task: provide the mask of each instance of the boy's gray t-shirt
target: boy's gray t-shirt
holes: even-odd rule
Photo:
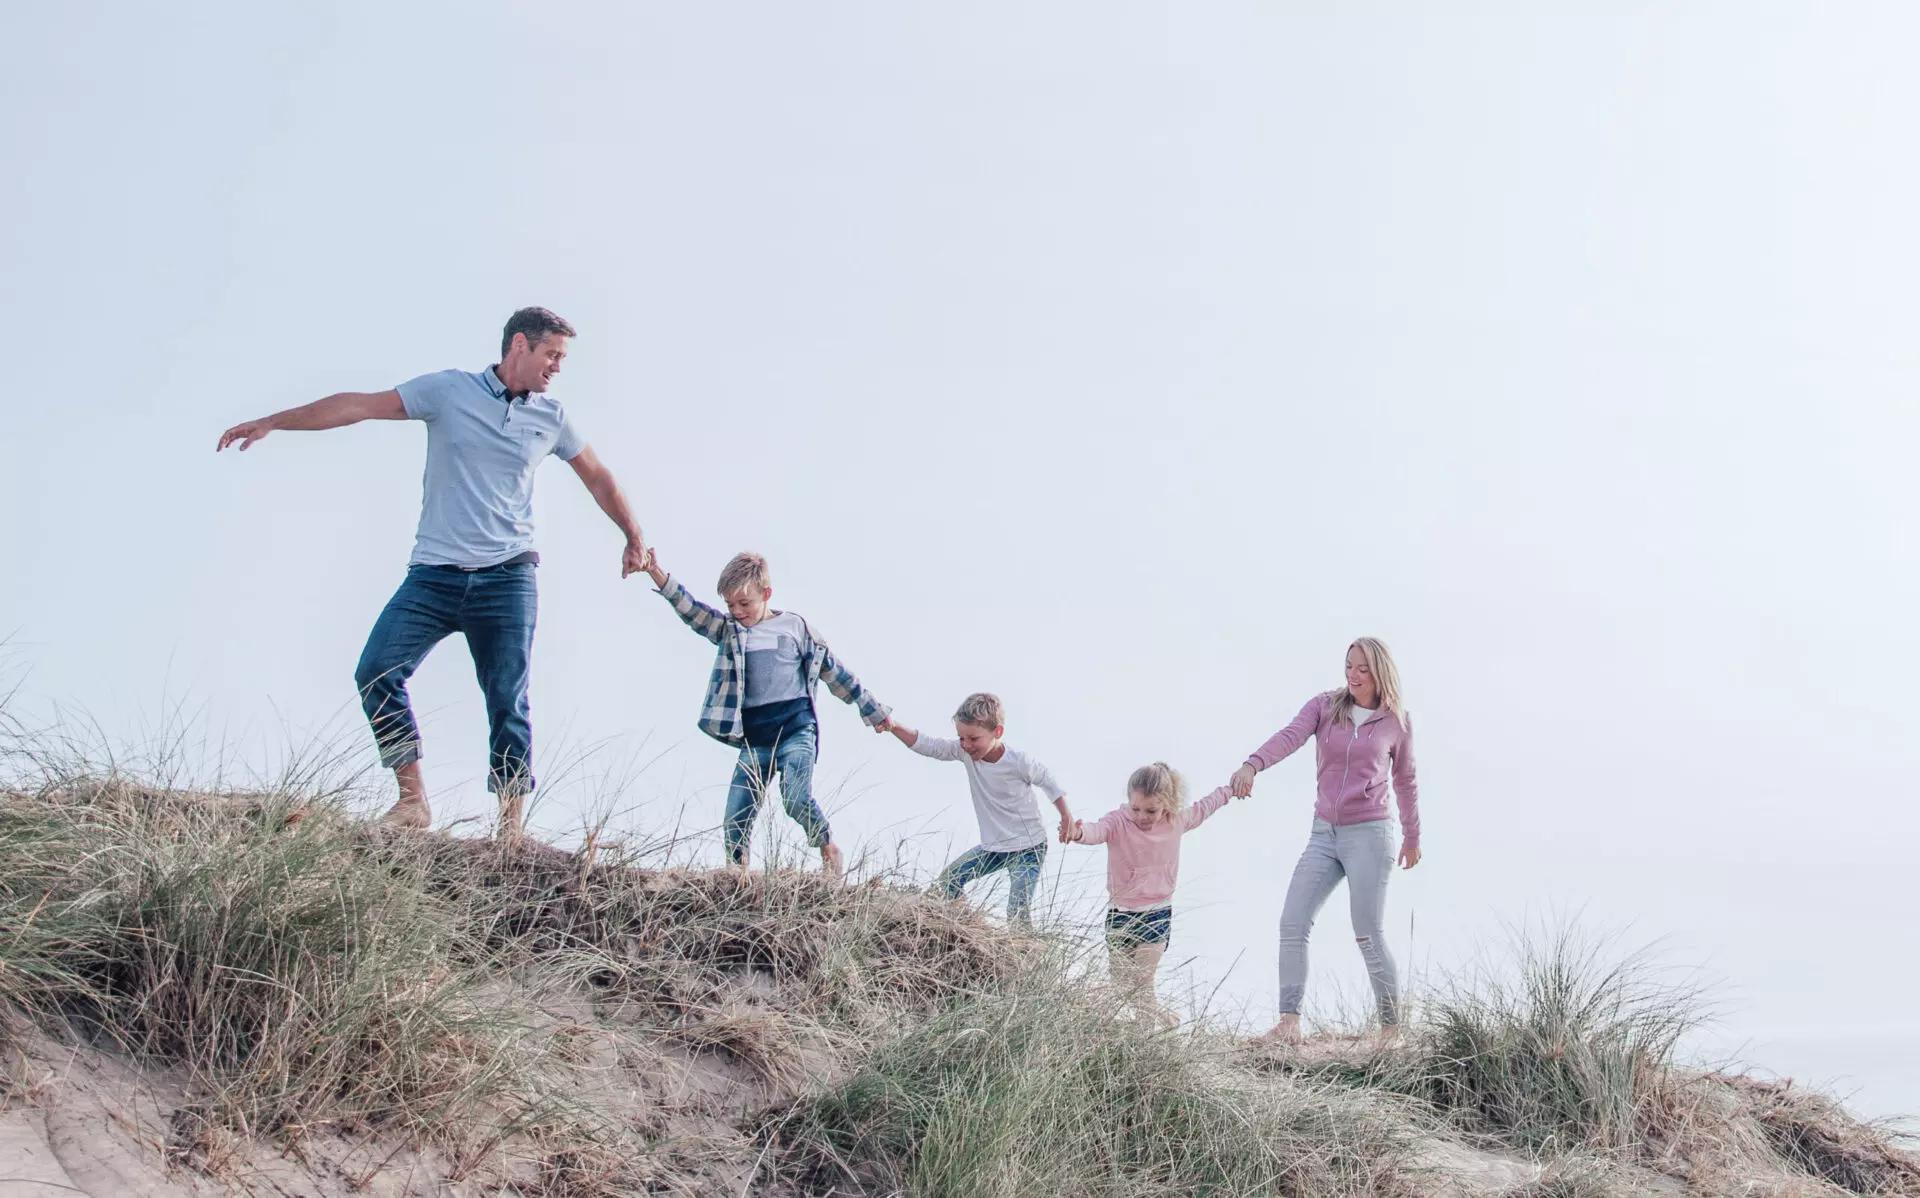
[[[766,617],[754,625],[742,628],[742,644],[746,659],[746,676],[743,707],[752,708],[807,698],[808,693],[803,658],[803,646],[808,632],[799,615],[780,611]]]
[[[428,439],[421,513],[411,563],[479,567],[500,564],[533,548],[532,496],[535,469],[549,453],[570,461],[586,447],[559,400],[539,392],[512,401],[490,367],[482,372],[446,370],[411,379],[397,388],[407,416],[427,423]]]

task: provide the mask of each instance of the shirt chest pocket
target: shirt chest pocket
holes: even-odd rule
[[[515,455],[523,463],[536,463],[551,451],[553,443],[551,430],[540,424],[530,421],[517,420],[504,431]]]

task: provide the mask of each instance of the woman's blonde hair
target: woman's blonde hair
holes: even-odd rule
[[[1360,637],[1350,644],[1349,652],[1356,648],[1360,649],[1376,683],[1379,704],[1404,722],[1405,718],[1399,673],[1387,646],[1375,637]],[[1332,722],[1352,721],[1351,711],[1355,705],[1351,691],[1343,684],[1334,694]]]
[[[1129,797],[1135,792],[1158,799],[1162,810],[1169,819],[1178,818],[1187,807],[1187,786],[1181,775],[1164,761],[1137,768],[1130,776],[1128,782]]]

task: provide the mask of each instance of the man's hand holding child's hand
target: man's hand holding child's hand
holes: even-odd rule
[[[1077,819],[1072,821],[1071,835],[1066,838],[1068,842],[1079,842],[1083,840],[1084,834],[1084,825],[1083,821]]]
[[[1068,811],[1063,810],[1060,814],[1059,838],[1061,843],[1069,843],[1077,838],[1076,831],[1078,824],[1071,816]]]
[[[640,568],[649,576],[657,588],[664,588],[668,580],[668,574],[661,566],[652,547],[648,546],[645,550],[642,563]]]

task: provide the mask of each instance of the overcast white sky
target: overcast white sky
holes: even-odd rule
[[[491,362],[506,313],[539,302],[581,330],[556,393],[624,483],[665,563],[703,589],[738,548],[771,556],[779,604],[805,613],[904,721],[935,729],[970,689],[1006,697],[1012,742],[1048,760],[1085,816],[1113,806],[1132,766],[1165,757],[1208,788],[1338,671],[1353,635],[1381,635],[1398,653],[1420,735],[1427,861],[1390,892],[1396,948],[1428,975],[1460,966],[1504,924],[1570,910],[1725,978],[1723,1040],[1767,1067],[1857,1087],[1868,1110],[1920,1109],[1911,874],[1920,752],[1903,695],[1920,662],[1914,537],[1920,166],[1911,151],[1920,13],[1901,5],[1740,3],[1029,5],[36,5],[11,13],[0,119],[0,319],[12,333],[0,621],[34,704],[71,703],[126,737],[184,698],[230,760],[260,768],[326,728],[371,766],[350,677],[364,637],[407,560],[425,435],[417,424],[276,436],[242,457],[211,452],[222,427],[324,394]],[[620,761],[651,762],[626,793],[642,823],[717,822],[730,755],[692,727],[711,654],[642,583],[617,578],[618,537],[562,465],[541,478],[542,597],[533,704],[542,764],[606,744],[545,802],[542,824],[564,830]],[[1277,908],[1310,819],[1311,760],[1303,754],[1187,842],[1174,956],[1260,1018],[1272,1013]],[[962,774],[873,737],[842,707],[825,713],[822,786],[841,787],[838,835],[930,868],[974,836]],[[449,641],[415,678],[441,817],[483,813],[484,716],[463,644]],[[1364,983],[1339,895],[1321,920],[1311,1003]],[[1071,902],[1098,894],[1099,851],[1055,848]]]

